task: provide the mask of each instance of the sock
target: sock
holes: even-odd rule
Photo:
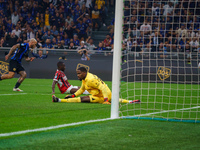
[[[91,94],[86,90],[82,93],[85,94]]]
[[[60,103],[61,102],[72,103],[80,103],[81,101],[80,97],[75,97],[75,98],[61,99]]]
[[[122,103],[129,103],[131,101],[129,100],[123,99],[119,99],[119,102]]]
[[[19,87],[21,83],[17,82],[15,86],[15,88],[18,88]]]
[[[0,82],[2,80],[0,75]]]

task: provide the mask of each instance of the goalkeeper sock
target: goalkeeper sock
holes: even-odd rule
[[[129,100],[123,99],[119,99],[119,102],[122,103],[129,103],[131,101]]]
[[[81,102],[81,98],[79,97],[75,97],[75,98],[61,99],[61,102],[72,103],[80,103]]]

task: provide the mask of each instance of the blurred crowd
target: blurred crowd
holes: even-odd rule
[[[124,32],[123,43],[124,49],[131,49],[131,51],[142,52],[163,52],[164,54],[170,52],[185,52],[189,53],[194,52],[200,52],[200,39],[200,1],[198,0],[139,0],[131,0],[133,1],[125,0],[124,17],[124,24],[123,28]]]
[[[86,44],[89,49],[95,49],[99,51],[105,49],[105,46],[111,46],[106,43],[102,42],[96,46],[93,44],[92,33],[93,31],[98,30],[103,26],[106,26],[105,22],[105,18],[107,17],[109,7],[114,7],[114,0],[0,0],[0,47],[12,47],[15,43],[25,42],[32,38],[36,38],[38,42],[38,47],[42,48],[51,49],[76,49],[81,46],[81,42],[83,41],[85,46]],[[102,45],[103,48],[101,48],[101,43]]]

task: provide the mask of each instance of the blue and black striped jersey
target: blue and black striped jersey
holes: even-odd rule
[[[20,48],[17,48],[14,53],[13,57],[10,59],[18,61],[20,64],[23,57],[28,57],[29,51],[29,44],[27,43],[20,43]]]

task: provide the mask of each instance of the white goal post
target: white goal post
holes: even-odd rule
[[[115,12],[115,25],[116,25],[114,29],[114,47],[115,49],[113,53],[113,63],[112,80],[112,95],[111,112],[111,118],[114,119],[119,117],[119,95],[120,77],[121,60],[122,38],[123,18],[123,0],[118,0],[116,1]]]

